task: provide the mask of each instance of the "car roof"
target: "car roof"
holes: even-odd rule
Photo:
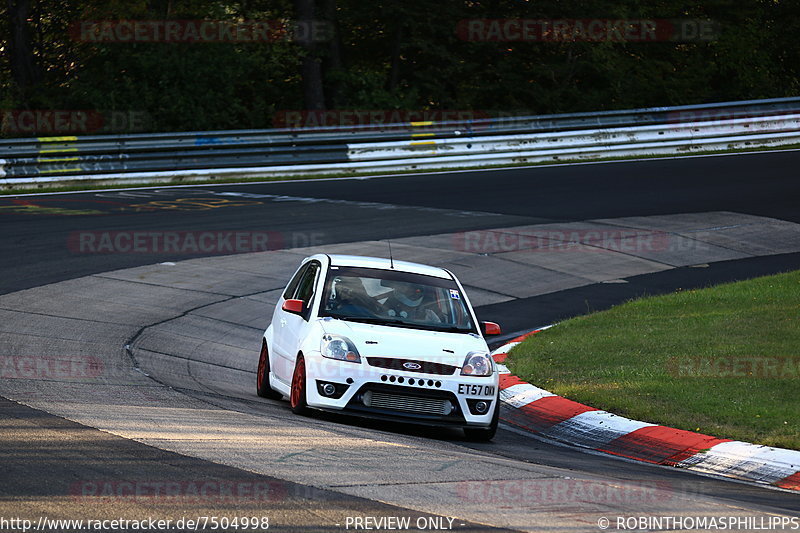
[[[452,279],[452,275],[446,269],[396,259],[392,261],[387,258],[332,254],[328,255],[332,266],[348,266],[400,271],[426,275],[447,279]]]

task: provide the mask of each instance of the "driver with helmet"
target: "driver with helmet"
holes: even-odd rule
[[[436,302],[427,297],[428,294],[424,286],[412,283],[402,282],[395,282],[391,285],[394,290],[389,295],[383,304],[384,309],[386,314],[391,317],[401,318],[411,318],[417,321],[432,323],[441,323],[441,319],[432,308]]]

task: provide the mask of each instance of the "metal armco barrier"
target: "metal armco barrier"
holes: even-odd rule
[[[28,188],[63,182],[94,181],[108,183],[174,182],[232,177],[257,177],[434,169],[647,155],[656,155],[775,146],[800,143],[800,98],[779,99],[591,113],[485,119],[466,122],[420,122],[377,126],[327,127],[310,130],[263,130],[16,139],[0,141],[0,183],[5,188]]]

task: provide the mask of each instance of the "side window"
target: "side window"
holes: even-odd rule
[[[313,294],[316,277],[320,267],[319,263],[315,262],[311,262],[301,278],[294,297],[301,300],[307,304],[309,303]]]
[[[305,272],[310,268],[308,264],[299,269],[298,271],[292,279],[288,285],[283,295],[283,299],[291,299],[294,295],[297,288]]]

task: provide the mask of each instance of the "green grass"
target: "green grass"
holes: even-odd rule
[[[602,312],[571,319],[531,337],[511,351],[507,364],[512,372],[531,383],[565,397],[630,418],[737,440],[800,450],[800,270],[752,280],[634,300]]]
[[[42,184],[16,188],[8,184],[4,188],[0,188],[0,195],[12,196],[17,194],[63,192],[77,192],[89,190],[133,188],[167,187],[177,185],[210,185],[232,183],[255,183],[275,181],[343,178],[354,177],[386,176],[433,173],[451,171],[465,171],[541,166],[560,164],[583,164],[603,162],[628,161],[645,159],[719,155],[784,150],[798,150],[800,143],[771,147],[758,147],[741,149],[696,151],[673,154],[644,154],[636,156],[614,157],[601,157],[586,159],[556,158],[551,161],[480,165],[471,167],[444,167],[433,169],[390,171],[376,171],[344,172],[290,176],[246,177],[247,169],[243,169],[243,174],[222,178],[194,178],[176,177],[170,180],[158,180],[129,183],[122,182],[110,184],[100,181],[88,180],[77,182],[63,182],[63,184]]]

